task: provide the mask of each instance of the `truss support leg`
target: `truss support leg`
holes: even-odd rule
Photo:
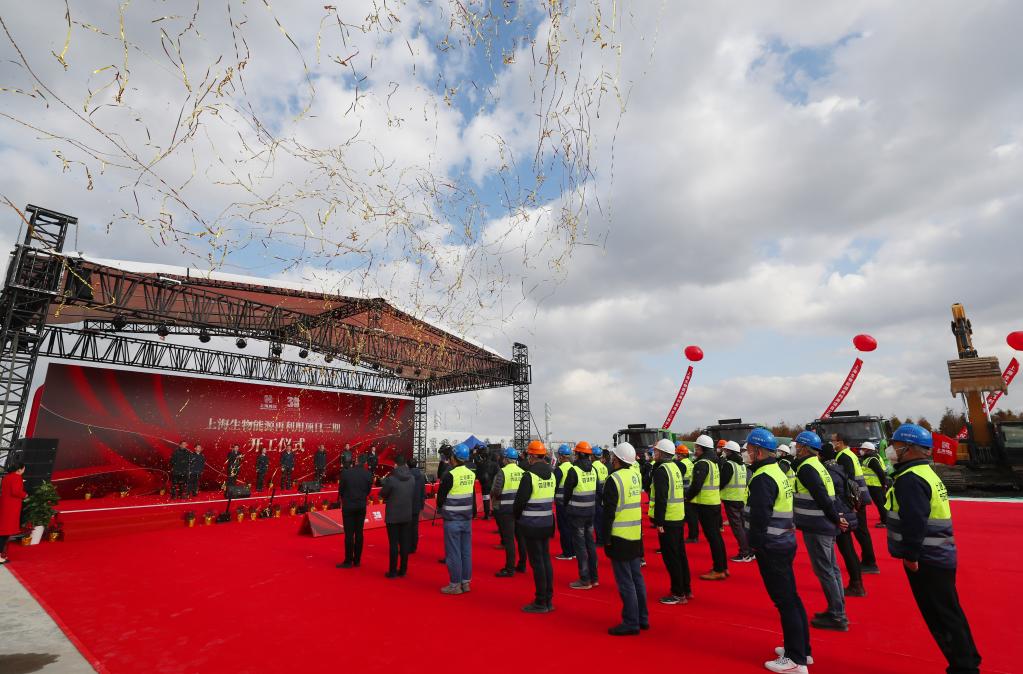
[[[528,358],[528,348],[520,343],[514,343],[513,348],[513,361],[515,365],[515,372],[513,388],[513,445],[520,452],[525,452],[531,437],[531,417],[529,400],[530,368]]]
[[[428,398],[423,396],[415,396],[414,419],[413,455],[416,459],[421,469],[425,466],[425,462],[427,458],[427,402]]]

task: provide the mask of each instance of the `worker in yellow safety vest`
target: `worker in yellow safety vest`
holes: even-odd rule
[[[683,473],[674,460],[676,448],[670,440],[662,439],[655,444],[655,462],[652,468],[648,516],[658,532],[658,540],[662,558],[670,579],[670,593],[660,599],[660,603],[667,605],[687,604],[692,595],[690,570],[684,543],[685,497]]]
[[[614,448],[610,475],[604,487],[601,504],[605,514],[605,551],[611,562],[616,582],[623,605],[621,623],[607,630],[611,636],[633,636],[649,628],[646,588],[642,573],[641,559],[643,554],[642,535],[642,475],[632,467],[636,464],[636,451],[630,443],[624,442]]]

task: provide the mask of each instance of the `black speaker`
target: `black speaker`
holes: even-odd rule
[[[25,472],[23,476],[26,491],[32,492],[45,481],[51,481],[58,444],[58,439],[34,438],[23,438],[15,441],[7,457],[7,466],[11,465],[15,461],[19,461],[25,464]]]
[[[322,488],[320,481],[305,481],[300,484],[298,492],[303,493],[312,493],[320,491]]]
[[[247,498],[251,496],[251,488],[247,485],[231,485],[226,487],[225,494],[228,498]]]

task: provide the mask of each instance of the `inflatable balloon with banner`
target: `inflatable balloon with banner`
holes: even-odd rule
[[[689,365],[687,371],[672,407],[669,412],[661,428],[669,429],[678,411],[687,392],[689,384],[691,380],[694,369],[692,365]],[[704,356],[703,350],[699,346],[691,345],[684,348],[684,354],[689,361],[694,363],[702,360]]]
[[[853,365],[842,386],[832,401],[823,413],[820,418],[825,419],[831,416],[838,408],[847,396],[856,380],[863,366],[863,360],[857,356]],[[858,351],[863,352],[871,352],[877,349],[878,344],[876,339],[867,334],[858,334],[853,339],[853,344]]]
[[[1007,365],[1002,374],[1002,378],[1007,387],[1013,381],[1019,370],[1019,363],[1016,357],[1013,357]],[[1006,339],[1008,345],[1013,349],[1017,351],[1023,351],[1023,331],[1017,331],[1009,334]],[[988,412],[992,411],[997,403],[1003,395],[1003,391],[993,391],[987,396],[986,403]],[[969,436],[968,428],[964,425],[957,435],[957,440],[962,441],[966,441]]]

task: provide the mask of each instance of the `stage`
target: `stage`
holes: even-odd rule
[[[636,638],[609,638],[605,629],[617,622],[620,604],[608,562],[600,552],[601,586],[591,591],[569,591],[567,584],[576,578],[575,561],[555,561],[555,613],[537,616],[522,613],[519,608],[531,600],[531,576],[495,579],[502,557],[493,521],[474,522],[474,580],[471,594],[451,597],[437,592],[446,582],[441,524],[421,523],[422,540],[406,579],[386,580],[387,546],[384,529],[367,531],[362,569],[340,570],[342,538],[298,536],[300,517],[189,527],[12,548],[10,569],[41,603],[96,668],[104,672],[304,672],[369,671],[519,672],[536,658],[525,654],[539,647],[549,667],[571,666],[610,672],[665,668],[682,671],[756,672],[780,640],[777,616],[764,591],[755,564],[731,564],[732,578],[718,583],[694,580],[695,601],[686,606],[662,606],[655,601],[667,591],[667,577],[646,530],[651,630]],[[959,589],[987,672],[1019,672],[1023,656],[1015,588],[1023,545],[1013,534],[1023,530],[1023,502],[956,502],[952,505],[960,551]],[[811,631],[816,673],[939,673],[945,665],[914,606],[901,566],[884,552],[884,531],[872,528],[883,575],[866,577],[869,597],[848,600],[849,633]],[[796,560],[799,589],[809,612],[823,609],[824,599],[803,551]],[[710,567],[707,545],[687,545],[694,574]],[[726,529],[729,553],[735,543]]]

